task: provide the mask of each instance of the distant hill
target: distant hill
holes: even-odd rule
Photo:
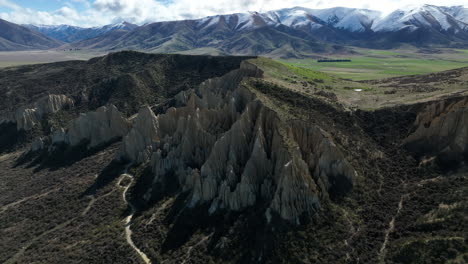
[[[96,49],[105,51],[132,50],[166,53],[253,55],[287,58],[294,57],[309,57],[319,53],[335,53],[346,52],[346,46],[357,46],[371,48],[394,48],[406,43],[419,47],[447,47],[468,48],[468,9],[461,6],[448,7],[429,5],[419,5],[397,10],[386,15],[374,10],[340,7],[324,9],[311,9],[300,7],[289,8],[263,13],[253,12],[211,16],[200,19],[159,22],[138,26],[126,22],[102,27],[82,28],[64,25],[58,26],[28,26],[28,27],[55,39],[69,43],[65,47],[85,49]]]
[[[215,16],[194,20],[160,22],[144,25],[127,33],[123,32],[72,43],[74,47],[89,49],[118,50],[127,49],[142,50],[154,52],[186,52],[213,54],[260,55],[279,57],[300,57],[315,53],[340,52],[344,50],[343,46],[348,45],[376,48],[391,48],[406,43],[418,46],[468,47],[468,10],[460,6],[444,7],[429,5],[421,5],[401,10],[397,10],[384,17],[379,11],[341,7],[325,9],[312,9],[297,7],[262,13],[254,12]]]
[[[132,30],[138,27],[137,25],[126,22],[121,22],[123,23],[112,24],[99,27],[85,28],[67,25],[23,25],[30,29],[41,33],[49,37],[65,42],[71,42],[80,41],[88,39],[94,38],[108,34],[115,31],[127,32]]]
[[[10,51],[23,50],[40,49],[44,49],[53,48],[61,45],[62,42],[48,37],[40,33],[31,30],[22,26],[0,19],[0,51]]]
[[[118,50],[129,49],[163,53],[192,52],[199,54],[220,54],[247,55],[251,54],[278,57],[300,57],[323,52],[339,52],[345,49],[318,39],[314,36],[284,25],[271,26],[260,18],[260,13],[251,13],[252,26],[242,27],[251,22],[245,20],[240,13],[227,16],[221,16],[214,21],[210,18],[195,20],[174,21],[153,23],[139,27],[125,34],[121,32],[70,44],[76,48],[89,49]]]

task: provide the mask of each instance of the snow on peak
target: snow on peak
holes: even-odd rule
[[[311,9],[296,7],[295,8],[283,9],[266,13],[270,17],[280,23],[290,27],[299,27],[309,25],[315,27],[318,25],[326,25],[355,32],[364,31],[370,26],[375,19],[381,16],[381,12],[364,9],[357,9],[340,7],[325,9]]]
[[[411,6],[407,6],[391,13],[387,16],[377,21],[374,24],[372,29],[375,31],[396,31],[406,27],[409,27],[413,29],[420,27],[434,27],[446,31],[453,27],[453,23],[457,23],[457,21],[465,23],[464,20],[468,21],[468,10],[462,7],[442,7],[425,4],[423,5]],[[465,26],[459,24],[462,28]]]
[[[339,7],[324,9],[312,9],[300,7],[287,8],[263,13],[252,12],[223,15],[226,22],[231,25],[234,30],[245,30],[254,29],[266,25],[271,25],[275,26],[282,25],[297,29],[305,29],[313,30],[323,26],[331,27],[345,30],[353,32],[363,32],[368,30],[377,31],[396,31],[407,28],[413,30],[423,27],[433,27],[439,30],[448,30],[458,24],[455,30],[459,29],[463,30],[468,28],[468,9],[462,6],[442,7],[426,4],[422,5],[409,5],[395,11],[383,17],[382,12],[365,9]],[[198,23],[204,27],[212,26],[219,22],[221,16],[214,16],[200,19]]]

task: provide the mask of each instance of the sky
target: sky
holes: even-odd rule
[[[299,6],[311,8],[348,7],[374,9],[387,14],[399,8],[403,8],[409,5],[431,4],[448,6],[461,5],[468,7],[468,0],[447,0],[443,1],[437,0],[256,0],[133,0],[0,0],[0,18],[19,24],[52,25],[58,25],[65,24],[84,27],[99,26],[126,21],[140,25],[151,22],[199,18],[207,16],[252,11],[262,12],[284,8]]]

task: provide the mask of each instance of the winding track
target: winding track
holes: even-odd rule
[[[129,215],[126,217],[124,221],[125,225],[125,234],[127,243],[132,247],[141,258],[144,262],[145,264],[149,264],[153,263],[151,261],[146,254],[139,249],[134,243],[132,239],[132,235],[131,224],[133,217],[136,211],[136,207],[130,202],[127,200],[126,195],[128,190],[131,186],[133,182],[134,178],[129,174],[125,173],[121,174],[120,177],[119,181],[117,182],[117,186],[120,187],[122,186],[120,184],[123,179],[127,177],[131,179],[127,186],[124,187],[124,191],[122,193],[122,198],[125,203],[129,206],[131,211]]]
[[[380,247],[378,258],[379,259],[379,263],[383,264],[385,263],[386,249],[389,239],[390,234],[394,231],[395,227],[395,221],[403,207],[404,200],[408,197],[409,193],[401,196],[400,201],[399,200],[397,211],[394,216],[389,223],[389,226],[385,233],[385,238],[381,248]]]

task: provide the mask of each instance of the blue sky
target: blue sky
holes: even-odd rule
[[[311,8],[325,8],[338,6],[373,9],[388,13],[399,8],[409,5],[431,4],[448,6],[455,5],[464,5],[468,8],[468,0],[447,0],[443,1],[437,0],[201,0],[80,0],[0,0],[0,18],[19,24],[42,24],[53,25],[66,24],[86,27],[97,26],[125,21],[138,24],[161,21],[199,18],[212,15],[254,11],[262,12],[289,7],[300,6]]]
[[[15,0],[14,3],[20,6],[26,7],[40,11],[50,11],[58,9],[62,7],[65,1],[55,0]]]

